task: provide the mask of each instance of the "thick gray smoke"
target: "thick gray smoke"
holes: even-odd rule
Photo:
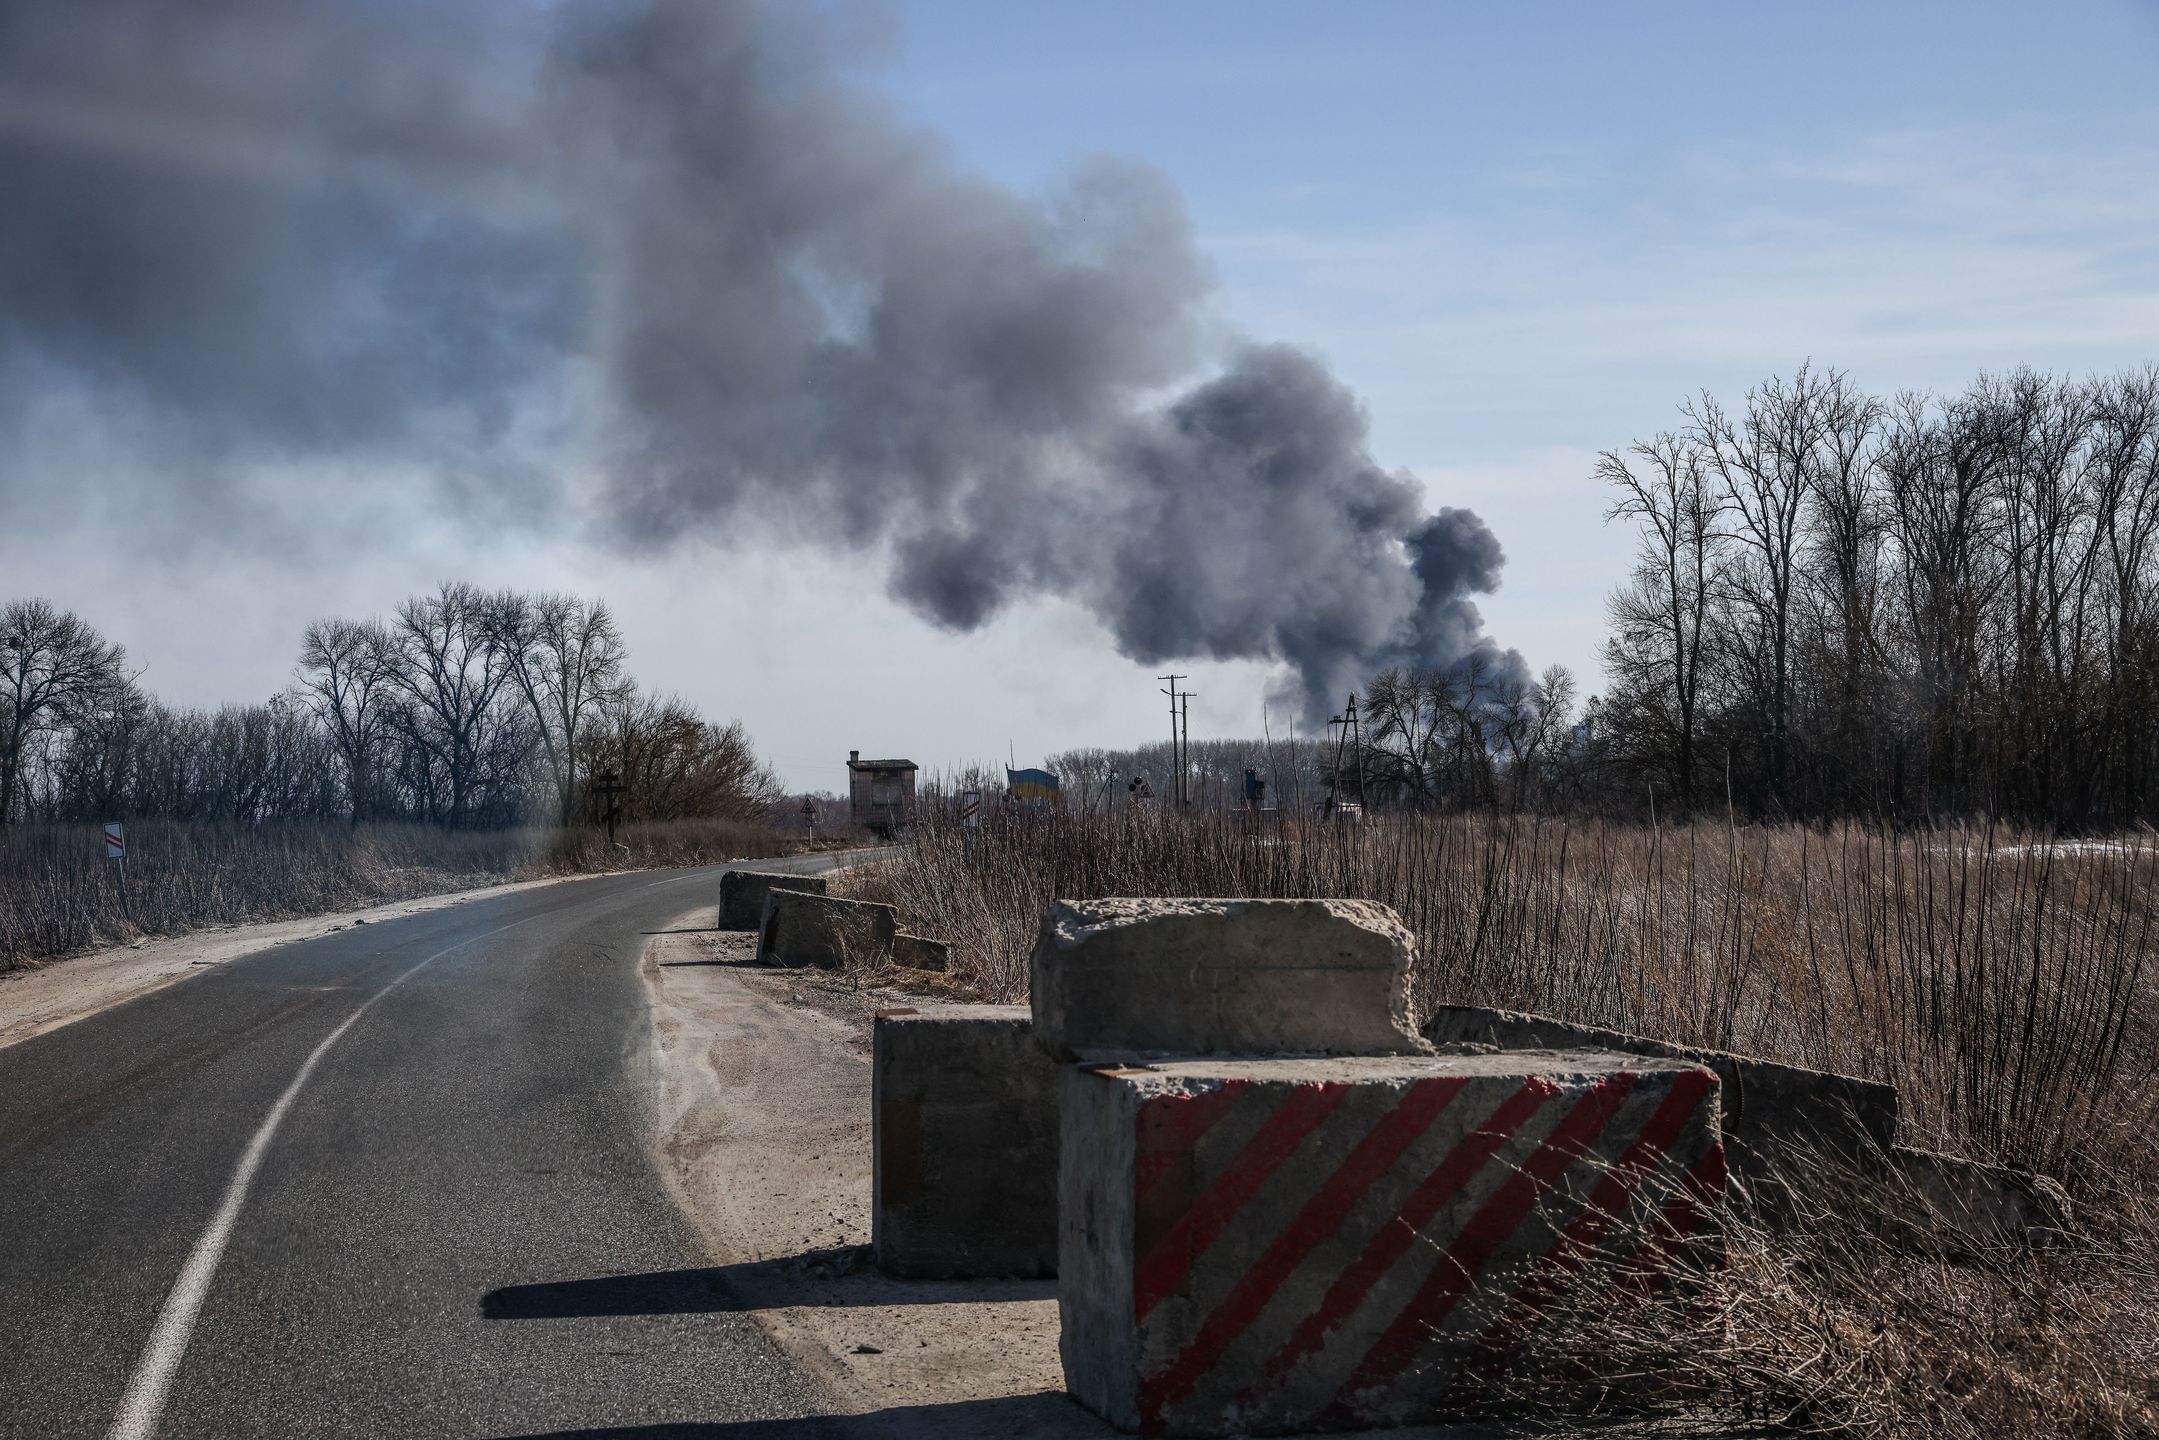
[[[363,475],[422,475],[440,505],[532,523],[567,513],[644,545],[726,524],[889,555],[891,592],[941,625],[969,629],[1027,595],[1062,595],[1089,606],[1132,658],[1287,661],[1306,706],[1325,710],[1380,663],[1447,664],[1483,642],[1471,594],[1495,587],[1502,559],[1491,533],[1468,511],[1422,514],[1414,482],[1373,464],[1358,403],[1308,354],[1268,345],[1204,354],[1208,275],[1173,187],[1142,164],[1099,160],[1046,197],[1021,197],[973,178],[875,101],[839,26],[807,10],[712,0],[475,7],[365,0],[0,0],[0,503],[20,517],[39,499],[38,438],[84,415],[156,459],[157,493],[132,498],[220,529],[278,526],[351,501]],[[237,475],[279,474],[280,503],[233,494]]]

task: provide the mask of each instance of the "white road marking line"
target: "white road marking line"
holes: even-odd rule
[[[315,1047],[257,1129],[240,1158],[217,1209],[191,1253],[167,1297],[121,1401],[107,1440],[150,1440],[155,1435],[175,1377],[205,1299],[258,1168],[279,1125],[325,1054],[378,1000],[437,959],[505,931],[553,915],[551,911],[502,926],[435,952],[394,978],[364,1002]]]

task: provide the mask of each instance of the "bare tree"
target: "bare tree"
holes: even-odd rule
[[[1759,696],[1767,738],[1767,791],[1774,806],[1786,803],[1791,759],[1793,631],[1804,508],[1826,427],[1822,393],[1837,377],[1818,378],[1804,364],[1789,384],[1778,377],[1747,392],[1744,414],[1732,418],[1706,393],[1684,409],[1703,457],[1716,478],[1722,510],[1730,517],[1730,533],[1744,553],[1744,563],[1727,570],[1729,595],[1751,617],[1753,634],[1759,638],[1756,669],[1761,682]]]
[[[1453,711],[1445,682],[1438,674],[1392,666],[1377,673],[1367,685],[1364,700],[1368,777],[1373,790],[1393,803],[1411,809],[1430,809],[1440,803],[1441,761],[1446,751],[1445,733]]]
[[[357,825],[371,812],[377,797],[376,767],[391,720],[396,687],[397,646],[387,629],[375,621],[355,621],[332,618],[311,623],[304,634],[297,680],[303,702],[333,739],[343,771],[353,824]]]
[[[1630,448],[1636,466],[1618,452],[1605,452],[1598,461],[1596,476],[1621,494],[1606,519],[1635,519],[1644,530],[1633,578],[1608,603],[1615,632],[1606,649],[1614,677],[1632,692],[1631,702],[1659,733],[1657,748],[1669,757],[1668,773],[1683,809],[1694,805],[1701,703],[1712,597],[1721,580],[1718,522],[1721,506],[1706,479],[1700,444],[1667,432]]]
[[[416,779],[429,794],[434,816],[454,828],[469,823],[472,801],[484,782],[499,775],[518,747],[505,736],[500,701],[512,679],[488,597],[468,583],[445,583],[432,595],[411,598],[399,606],[391,630],[398,658],[391,677],[402,703],[396,711],[402,733],[418,752],[408,759],[408,777]],[[422,779],[409,767],[423,762],[433,773]]]
[[[2095,400],[2092,500],[2107,622],[2103,630],[2104,660],[2109,680],[2097,745],[2112,761],[2121,805],[2129,815],[2145,816],[2152,791],[2146,763],[2154,740],[2154,706],[2159,704],[2159,647],[2154,644],[2159,622],[2159,475],[2159,369],[2148,369],[2105,384]]]
[[[1496,685],[1496,734],[1507,758],[1507,769],[1512,782],[1514,810],[1527,807],[1540,760],[1554,749],[1570,723],[1576,689],[1574,677],[1566,667],[1553,664],[1536,681],[1520,675],[1508,675]]]
[[[663,820],[696,817],[755,819],[767,814],[784,793],[779,781],[757,757],[741,724],[713,725],[678,698],[649,696],[626,684],[614,692],[585,733],[586,771],[614,770],[626,787],[621,802],[624,817],[635,820]]]
[[[1844,374],[1831,370],[1815,397],[1821,411],[1816,460],[1807,468],[1812,516],[1805,579],[1823,674],[1819,681],[1827,752],[1816,767],[1826,788],[1845,807],[1877,784],[1879,691],[1883,669],[1878,645],[1883,533],[1877,453],[1885,406],[1857,389]]]
[[[533,598],[509,593],[496,597],[494,625],[511,681],[531,713],[556,794],[558,820],[568,824],[577,807],[579,746],[588,723],[622,690],[627,650],[606,603],[552,592]]]
[[[67,723],[73,715],[112,698],[112,692],[131,683],[124,672],[125,652],[72,613],[61,610],[40,598],[0,605],[0,825],[13,821],[25,754],[33,738]]]
[[[2082,670],[2089,655],[2088,628],[2094,619],[2095,542],[2086,450],[2092,427],[2092,397],[2083,387],[2020,370],[2001,385],[2003,460],[1999,473],[1997,540],[2001,551],[2006,611],[1993,652],[2001,707],[1995,717],[1996,775],[2015,792],[2003,796],[2014,809],[2058,815],[2064,785],[2082,789],[2077,732],[2086,725]]]
[[[2000,398],[1983,384],[1947,403],[1937,415],[1924,395],[1902,395],[1895,404],[1882,455],[1885,510],[1900,562],[1895,576],[1902,680],[1919,715],[1928,809],[1965,810],[1975,799],[1982,647],[1986,616],[2001,582],[1993,542],[2000,519],[1994,497],[2002,460]]]

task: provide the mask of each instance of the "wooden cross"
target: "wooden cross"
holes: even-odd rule
[[[615,770],[608,770],[600,773],[592,783],[592,790],[603,799],[605,806],[603,817],[607,830],[610,850],[614,848],[616,825],[620,814],[617,797],[626,791],[627,786],[621,783]]]

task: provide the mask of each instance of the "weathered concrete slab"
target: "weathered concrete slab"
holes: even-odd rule
[[[1712,1050],[1682,1046],[1622,1032],[1518,1012],[1467,1006],[1444,1006],[1427,1019],[1423,1034],[1435,1044],[1493,1045],[1503,1050],[1589,1048],[1692,1062],[1716,1070],[1722,1082],[1723,1128],[1735,1172],[1752,1177],[1789,1167],[1786,1161],[1806,1161],[1811,1150],[1836,1156],[1872,1173],[1895,1143],[1899,1100],[1894,1086]]]
[[[949,969],[949,942],[900,931],[896,936],[892,954],[892,962],[899,967],[932,972],[943,972]]]
[[[880,1013],[874,1024],[872,1249],[879,1266],[892,1274],[918,1278],[1038,1277],[1056,1273],[1059,1067],[1029,1038],[1030,1016],[1025,1006],[929,1005]]]
[[[724,930],[750,930],[758,927],[762,919],[766,895],[774,888],[820,895],[828,893],[827,877],[731,869],[720,877],[720,899],[716,928]]]
[[[1055,904],[1045,917],[1031,961],[1031,996],[1037,1041],[1062,1060],[1151,1055],[1420,1054],[1429,1051],[1412,1024],[1408,980],[1414,952],[1412,936],[1388,907],[1367,902],[1336,900],[1109,899]]]
[[[1119,1428],[1152,1434],[1219,1436],[1426,1422],[1472,1410],[1527,1328],[1562,1300],[1574,1316],[1632,1300],[1629,1286],[1598,1285],[1580,1273],[1592,1259],[1619,1264],[1686,1299],[1722,1262],[1721,1238],[1710,1221],[1725,1189],[1716,1075],[1702,1066],[1634,1056],[1573,1050],[1412,1058],[1170,1061],[1146,1066],[1068,1066],[1063,1091],[1059,1274],[1062,1355],[1069,1392]]]
[[[841,968],[849,964],[881,964],[890,957],[897,930],[897,913],[893,906],[771,888],[767,893],[759,934],[758,960],[768,963]]]
[[[2065,1235],[2073,1222],[2073,1208],[2066,1190],[2046,1176],[1925,1150],[1897,1147],[1892,1152],[1893,1182],[1903,1185],[1924,1215],[1923,1233],[1916,1238],[1954,1253],[1981,1251],[2005,1245],[2048,1243]]]

